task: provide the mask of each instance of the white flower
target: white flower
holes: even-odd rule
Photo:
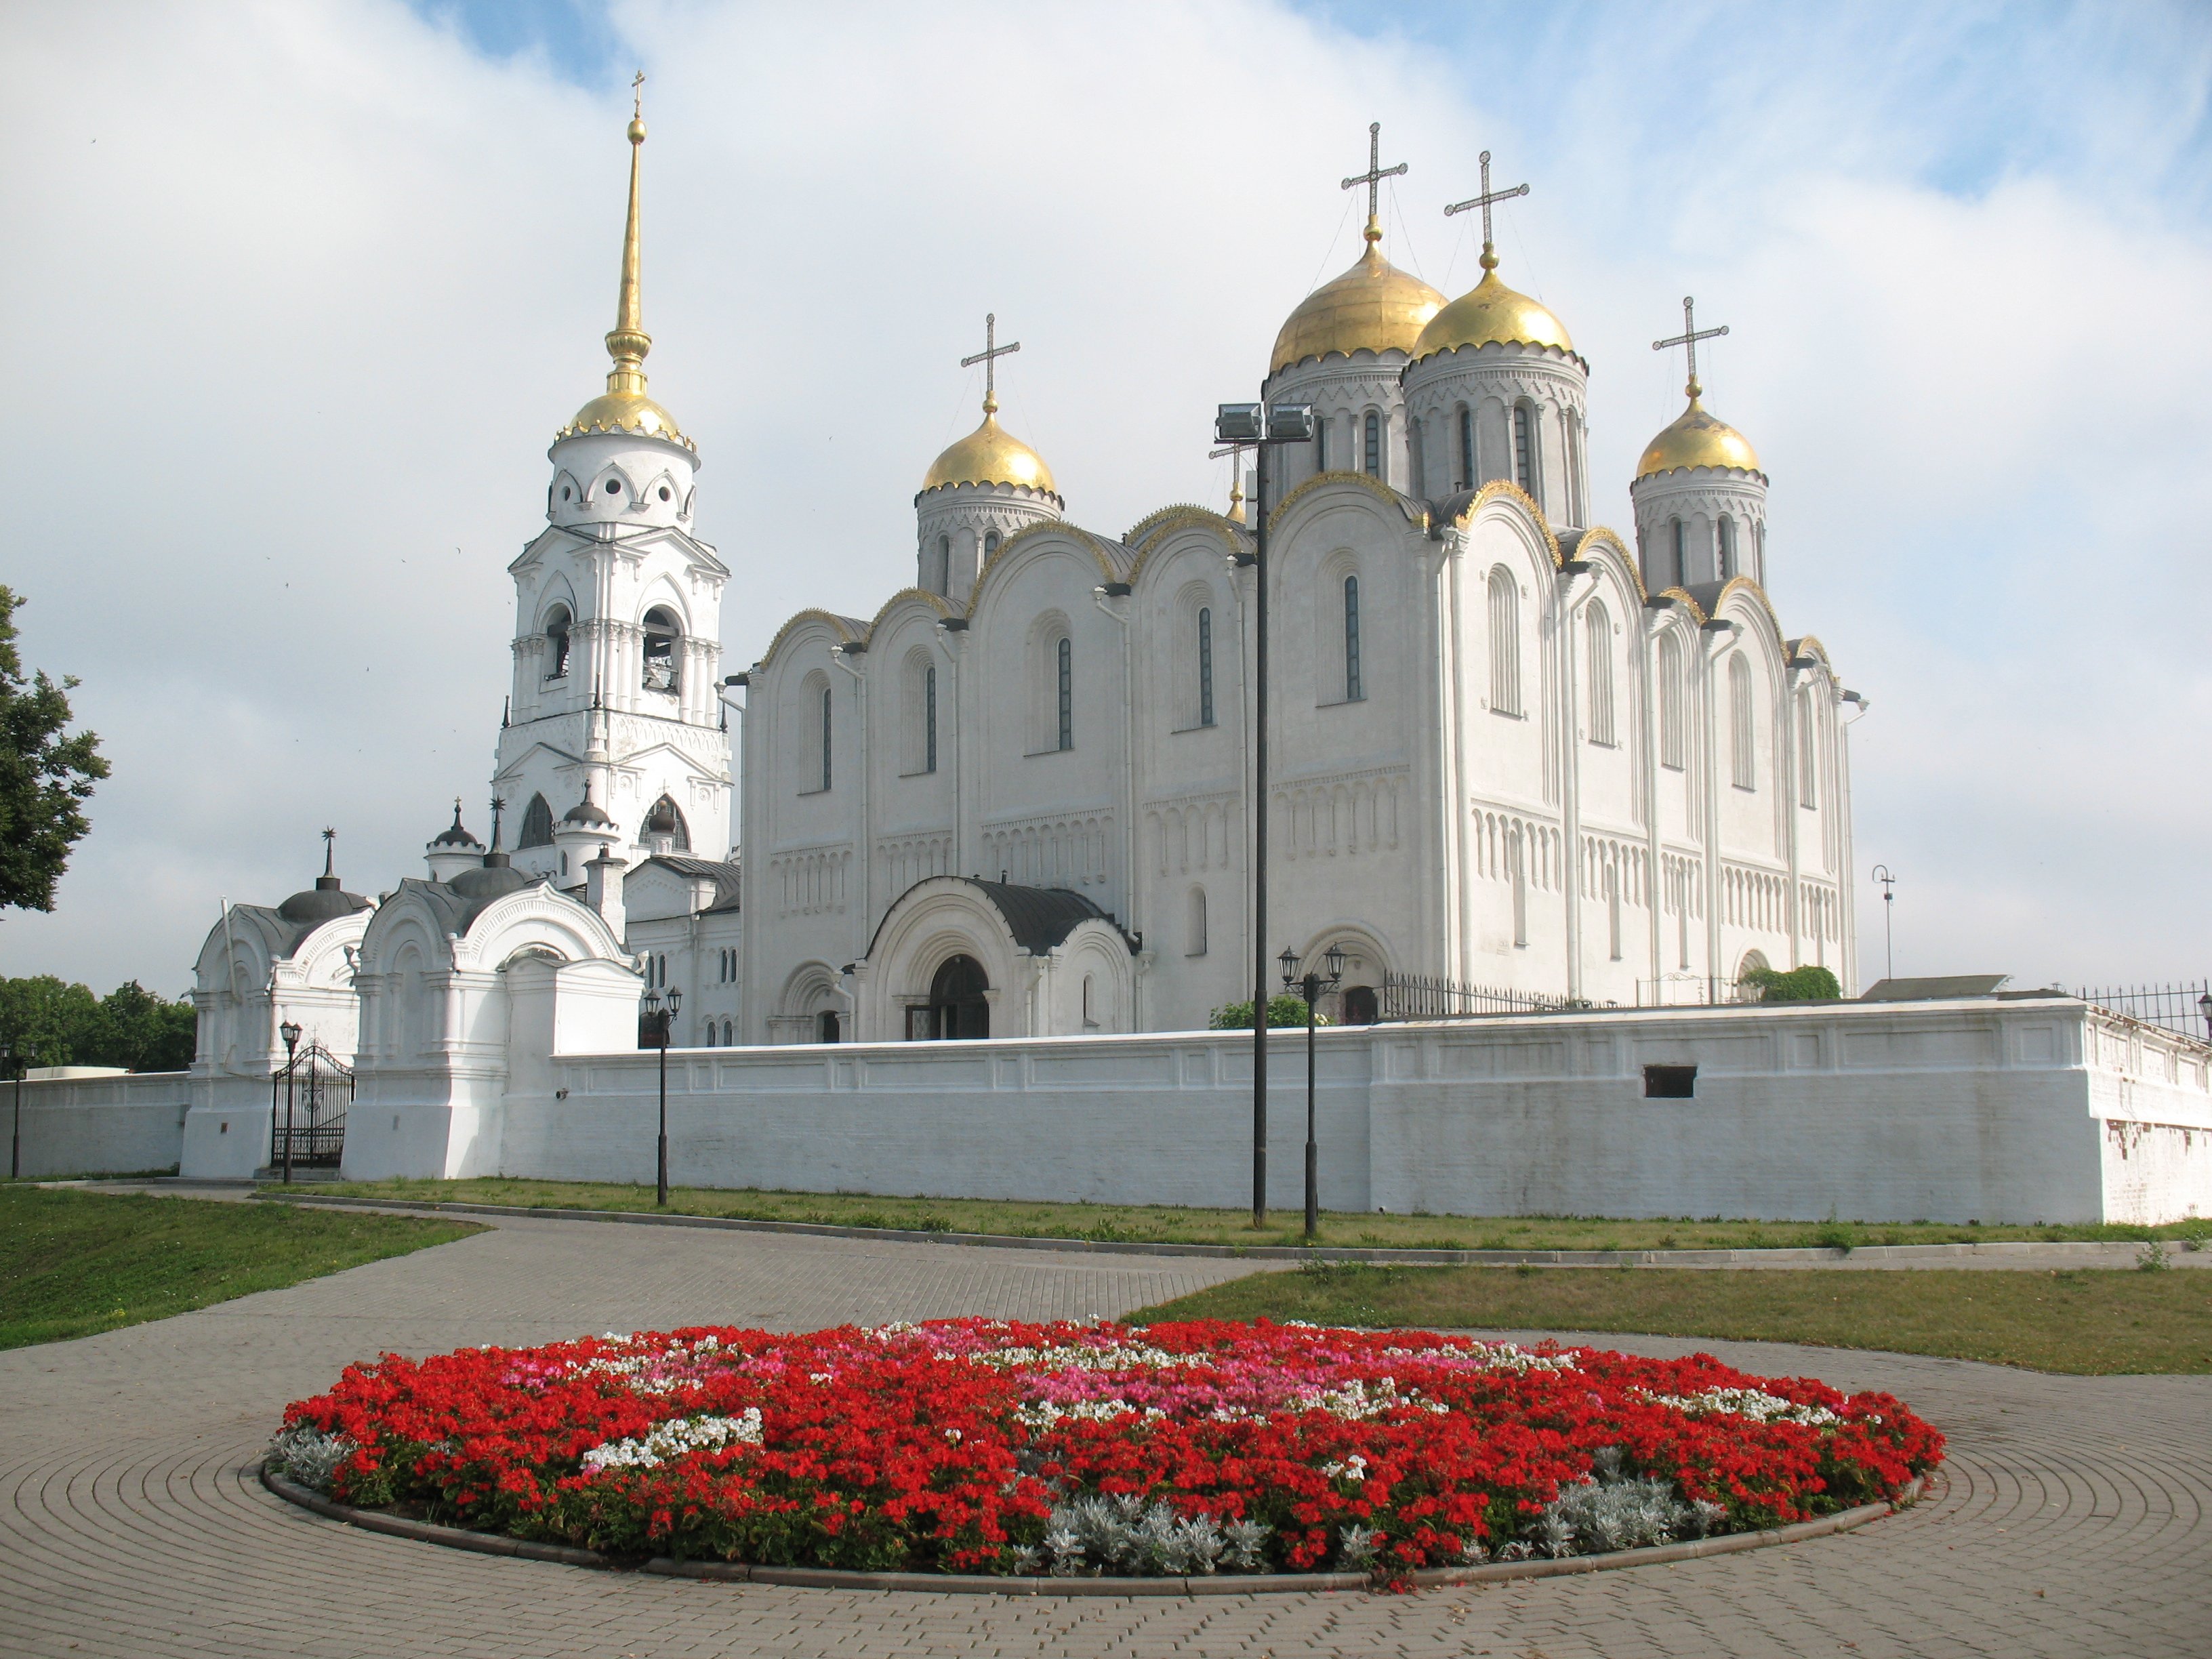
[[[659,1468],[665,1462],[696,1450],[718,1450],[737,1443],[761,1444],[763,1437],[763,1421],[759,1409],[749,1407],[740,1417],[702,1417],[673,1419],[656,1425],[647,1435],[605,1443],[585,1452],[581,1464],[586,1473],[599,1473],[611,1468]]]
[[[1834,1413],[1823,1407],[1799,1404],[1753,1389],[1716,1388],[1692,1395],[1677,1396],[1644,1392],[1641,1397],[1650,1403],[1692,1413],[1723,1413],[1741,1417],[1754,1422],[1784,1421],[1809,1426],[1826,1426],[1840,1421]]]
[[[1354,1454],[1342,1462],[1333,1462],[1324,1465],[1322,1471],[1325,1476],[1334,1479],[1343,1479],[1357,1482],[1364,1480],[1366,1477],[1367,1462],[1362,1455]]]

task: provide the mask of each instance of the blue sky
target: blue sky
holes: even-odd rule
[[[1470,225],[1438,210],[1471,190],[1476,151],[1534,190],[1500,215],[1506,276],[1561,313],[1589,362],[1596,516],[1622,526],[1635,453],[1680,409],[1680,362],[1650,351],[1688,292],[1732,334],[1700,356],[1711,406],[1753,437],[1773,479],[1770,581],[1786,629],[1817,634],[1874,708],[1852,731],[1859,862],[1898,870],[1899,968],[2081,981],[2203,975],[2212,886],[2193,875],[2212,828],[2212,677],[2200,620],[2212,607],[2211,11],[2201,5],[1371,6],[1218,0],[1173,7],[957,0],[802,9],[753,0],[526,4],[215,0],[27,11],[0,38],[0,214],[40,232],[0,244],[0,305],[47,330],[0,409],[0,442],[40,488],[19,498],[0,577],[21,589],[27,660],[83,678],[78,704],[117,762],[53,916],[0,915],[0,969],[179,988],[219,897],[276,899],[313,874],[326,822],[355,886],[374,892],[412,872],[454,794],[483,794],[513,620],[505,565],[541,513],[544,441],[604,373],[632,70],[648,71],[646,304],[654,388],[702,444],[701,526],[738,571],[725,648],[740,667],[805,604],[866,615],[912,576],[912,491],[931,454],[971,424],[981,383],[958,368],[990,309],[1025,345],[1001,382],[1009,423],[1048,455],[1079,521],[1112,534],[1165,502],[1226,495],[1205,453],[1212,404],[1245,391],[1280,317],[1358,251],[1341,177],[1364,162],[1367,121],[1413,172],[1390,186],[1389,255],[1452,293],[1474,280]],[[1880,902],[1862,882],[1862,938],[1880,936]]]

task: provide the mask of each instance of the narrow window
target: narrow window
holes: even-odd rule
[[[1616,866],[1607,865],[1606,871],[1606,893],[1607,902],[1610,960],[1622,960],[1622,936],[1621,897],[1619,870]]]
[[[819,740],[820,760],[819,788],[826,792],[832,787],[832,690],[825,686],[820,695]]]
[[[1594,602],[1588,608],[1586,625],[1589,691],[1589,739],[1593,744],[1611,746],[1616,743],[1610,618],[1602,605]]]
[[[1324,415],[1316,415],[1314,440],[1316,471],[1320,472],[1328,471],[1328,447],[1327,441],[1328,417]]]
[[[1671,520],[1673,571],[1673,586],[1686,586],[1688,580],[1686,532],[1682,520],[1677,518]]]
[[[1379,477],[1382,473],[1381,425],[1379,414],[1370,410],[1364,417],[1364,469],[1369,476]]]
[[[1514,943],[1516,947],[1525,947],[1528,943],[1528,892],[1527,850],[1523,836],[1519,827],[1511,830],[1509,845],[1512,896]]]
[[[1801,805],[1807,809],[1816,809],[1818,805],[1817,771],[1817,746],[1812,701],[1808,696],[1801,696],[1799,701],[1798,739],[1801,784]]]
[[[1516,480],[1520,488],[1531,495],[1534,495],[1530,408],[1524,403],[1515,405],[1513,416]]]
[[[1207,953],[1208,915],[1206,894],[1202,887],[1194,887],[1189,893],[1187,921],[1186,954],[1193,957],[1202,956]]]
[[[1458,410],[1458,452],[1460,472],[1457,488],[1472,489],[1476,487],[1474,415],[1470,408],[1462,404]]]
[[[1356,575],[1347,575],[1344,581],[1344,641],[1346,672],[1346,701],[1356,702],[1364,700],[1361,657],[1359,596],[1358,580]]]
[[[1492,571],[1488,586],[1489,628],[1491,661],[1490,706],[1495,713],[1516,717],[1521,714],[1521,680],[1517,617],[1517,592],[1511,574],[1501,566]]]
[[[734,1046],[734,1030],[733,1022],[726,1019],[723,1023],[722,1034],[722,1046]]]
[[[1730,659],[1729,682],[1731,721],[1732,780],[1735,787],[1746,789],[1755,788],[1754,732],[1752,678],[1747,660],[1740,653]]]
[[[672,611],[658,605],[647,612],[642,621],[643,639],[641,684],[645,690],[674,693],[680,689],[678,671],[680,626]]]
[[[1000,544],[1000,536],[996,531],[986,532],[983,542],[983,553],[987,560],[997,550]]]
[[[1730,516],[1723,514],[1718,519],[1717,528],[1720,580],[1725,581],[1737,575],[1735,532],[1735,521]]]
[[[1199,726],[1210,727],[1216,724],[1214,700],[1212,616],[1210,607],[1200,607],[1196,619],[1197,633],[1199,690]]]
[[[1684,686],[1682,681],[1682,657],[1679,640],[1671,633],[1661,636],[1658,655],[1658,692],[1661,763],[1665,767],[1680,770],[1685,765]]]
[[[1083,1026],[1086,1029],[1095,1029],[1097,1023],[1092,1015],[1093,975],[1085,975],[1081,987],[1081,1015]]]
[[[940,536],[938,554],[937,591],[949,592],[950,584],[951,538],[947,536]]]
[[[568,669],[570,645],[570,615],[565,607],[556,606],[548,617],[545,628],[547,667],[544,677],[549,680],[565,678]]]
[[[923,676],[924,762],[923,770],[933,774],[938,769],[937,677],[935,666],[932,665],[925,668]]]
[[[1581,422],[1574,410],[1563,408],[1562,416],[1568,470],[1569,509],[1571,521],[1578,525],[1584,523],[1586,519],[1583,499],[1583,468],[1581,452]]]
[[[1062,750],[1072,750],[1072,641],[1064,636],[1057,643],[1057,748]]]

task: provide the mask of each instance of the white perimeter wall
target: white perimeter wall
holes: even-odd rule
[[[188,1073],[178,1072],[24,1082],[21,1086],[21,1172],[26,1178],[146,1172],[172,1169],[179,1164],[189,1096]],[[0,1082],[0,1137],[13,1134],[17,1084]],[[8,1149],[0,1142],[0,1158]]]
[[[1319,1041],[1318,1133],[1324,1206],[1463,1213],[2026,1222],[2148,1221],[2212,1212],[2212,1103],[2205,1048],[2053,1000],[1655,1010],[1323,1031]],[[684,1184],[903,1194],[1239,1206],[1250,1196],[1249,1036],[1194,1033],[1004,1042],[675,1051],[668,1058],[672,1179]],[[656,1066],[653,1054],[554,1056],[548,1087],[506,1099],[500,1167],[520,1176],[648,1182],[653,1176]],[[1272,1051],[1270,1206],[1301,1202],[1304,1034],[1285,1031]],[[1695,1064],[1695,1099],[1646,1099],[1644,1066]]]

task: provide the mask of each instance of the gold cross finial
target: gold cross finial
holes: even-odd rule
[[[1483,228],[1483,250],[1480,263],[1486,271],[1493,270],[1498,263],[1494,252],[1492,216],[1492,204],[1529,194],[1529,186],[1524,183],[1510,188],[1492,191],[1490,183],[1491,153],[1486,150],[1480,155],[1480,192],[1477,197],[1444,208],[1447,217],[1476,207],[1481,210]]]
[[[1687,356],[1687,380],[1685,391],[1692,400],[1700,396],[1702,389],[1698,379],[1695,359],[1695,344],[1699,340],[1725,336],[1730,331],[1726,325],[1699,331],[1694,325],[1694,297],[1684,296],[1685,329],[1681,335],[1653,342],[1653,350],[1664,350],[1679,344],[1686,347]]]
[[[640,68],[634,76],[632,83],[634,94],[634,119],[641,119],[641,88],[646,78],[644,71]]]
[[[960,365],[965,368],[981,362],[987,369],[987,391],[982,410],[987,415],[994,414],[999,406],[995,395],[995,361],[998,357],[1018,352],[1022,348],[1018,341],[1001,347],[995,342],[995,313],[987,313],[987,344],[985,351],[962,358]]]
[[[1401,162],[1386,169],[1379,165],[1379,121],[1370,125],[1370,167],[1365,173],[1343,179],[1340,187],[1347,191],[1364,183],[1367,187],[1369,200],[1368,222],[1364,234],[1366,240],[1371,244],[1381,240],[1378,211],[1379,182],[1384,178],[1407,174],[1408,165]]]

